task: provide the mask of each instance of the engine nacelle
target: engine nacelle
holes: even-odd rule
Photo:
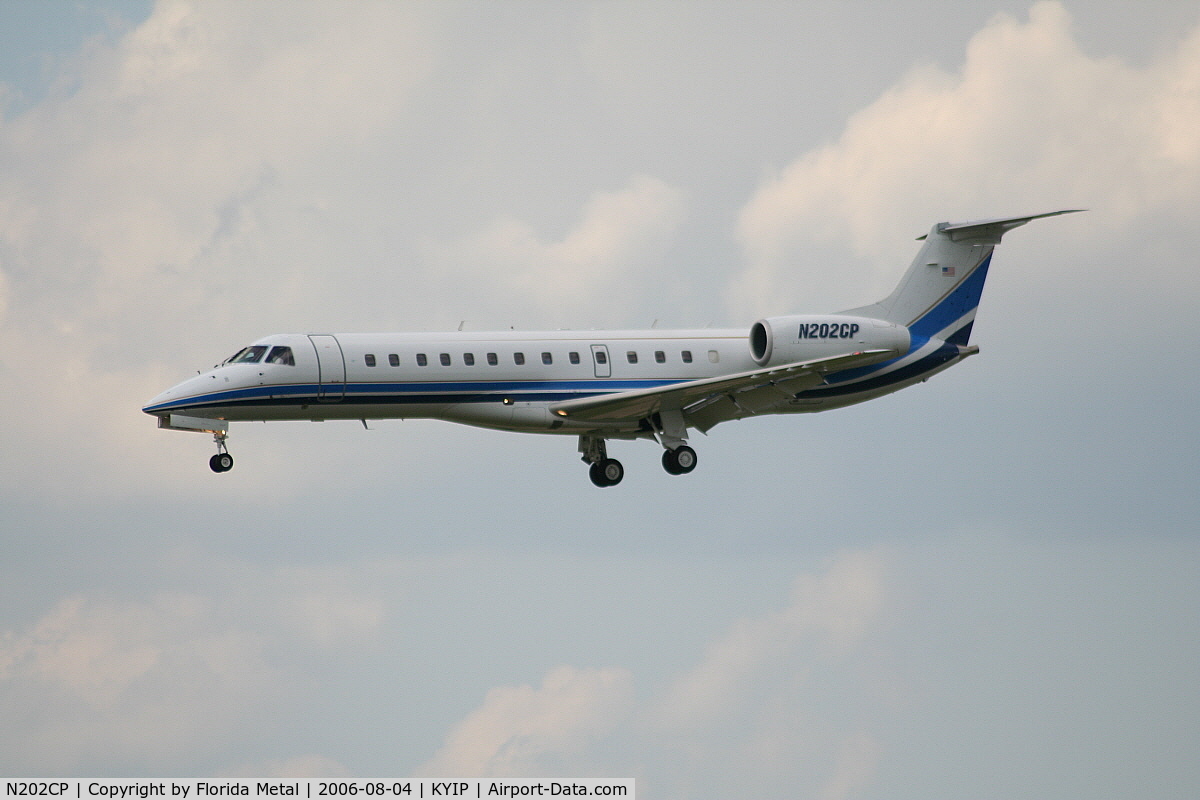
[[[755,362],[762,366],[774,366],[869,349],[894,349],[901,353],[907,352],[911,338],[907,328],[883,320],[839,315],[796,315],[763,319],[752,325],[749,338],[751,354]]]

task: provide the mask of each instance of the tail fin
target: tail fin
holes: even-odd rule
[[[1079,210],[1064,210],[1036,215],[960,223],[937,223],[927,236],[920,237],[925,243],[895,290],[885,299],[875,304],[843,313],[879,318],[908,327],[914,337],[937,338],[952,344],[967,345],[994,247],[1006,232],[1035,219],[1072,213]]]

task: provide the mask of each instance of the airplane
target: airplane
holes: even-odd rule
[[[934,225],[898,286],[880,302],[834,314],[770,316],[741,329],[406,333],[286,334],[268,336],[244,348],[220,364],[161,393],[141,410],[157,418],[159,428],[213,434],[217,449],[208,466],[219,474],[233,469],[226,442],[230,422],[292,420],[367,420],[429,418],[507,431],[578,436],[578,448],[596,487],[614,486],[624,479],[624,465],[607,455],[607,440],[655,439],[663,448],[662,467],[673,476],[693,472],[698,456],[688,444],[690,430],[706,433],[720,423],[760,415],[816,412],[863,402],[919,383],[978,352],[969,339],[994,248],[1005,233],[1032,220],[1080,211],[1075,209],[1033,215]]]

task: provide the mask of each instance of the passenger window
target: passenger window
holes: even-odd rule
[[[286,346],[276,346],[271,351],[267,359],[267,363],[290,366],[295,366],[294,356],[291,348]]]
[[[475,358],[473,353],[463,353],[463,359],[465,366],[473,366],[475,362]]]
[[[691,350],[685,350],[681,352],[682,361],[685,363],[692,363],[693,360]]]
[[[627,357],[628,363],[633,364],[638,364],[638,356],[636,351],[627,351]]]
[[[498,366],[498,358],[497,354],[493,352],[489,352],[487,355],[487,361],[488,365],[493,366]]]
[[[655,351],[655,361],[660,364],[665,363],[666,359],[664,351]]]
[[[518,352],[514,354],[514,360],[515,364],[520,365],[525,365],[525,356],[523,352]]]
[[[390,366],[394,367],[398,367],[400,363],[398,354],[389,354],[389,362]]]
[[[571,364],[576,365],[580,364],[580,354],[573,351],[569,353],[569,360]]]
[[[708,350],[708,356],[710,363],[719,363],[720,356],[718,350]]]
[[[543,365],[552,365],[552,354],[549,352],[543,352],[541,355]]]
[[[372,368],[376,366],[376,358],[374,354],[365,354],[364,359],[365,365]]]
[[[418,353],[416,357],[417,364],[422,367],[427,366],[427,358],[426,354],[422,353]]]
[[[603,365],[607,363],[607,355],[606,351],[602,350],[596,350],[592,352],[594,352],[595,360],[597,364]]]
[[[441,353],[439,357],[441,365],[447,367],[451,365],[451,356],[447,353]]]

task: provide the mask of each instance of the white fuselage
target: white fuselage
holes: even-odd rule
[[[638,425],[568,420],[550,413],[550,404],[564,400],[659,387],[750,371],[763,367],[753,358],[745,329],[704,330],[677,330],[335,334],[329,335],[284,334],[267,337],[254,344],[264,350],[254,363],[226,363],[175,386],[152,400],[143,410],[158,415],[176,414],[230,421],[434,418],[492,428],[530,432],[577,434],[585,430],[605,429],[610,437],[637,432]],[[824,357],[854,347],[885,346],[907,351],[910,337],[904,328],[880,322],[877,327],[863,325],[850,336],[814,338],[789,343],[788,360]],[[829,393],[772,409],[772,413],[814,411],[861,401],[911,384],[910,380],[848,392]],[[293,364],[268,363],[265,358],[276,347],[290,348]],[[828,314],[812,320],[841,319]],[[848,334],[850,327],[843,323],[841,333]]]

